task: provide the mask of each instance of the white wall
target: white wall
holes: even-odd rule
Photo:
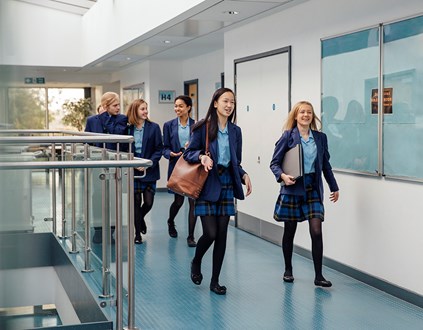
[[[204,6],[204,2],[211,3],[217,2],[217,0],[210,0],[206,1],[198,0],[170,1],[166,0],[144,1],[135,0],[115,1],[98,1],[84,16],[68,13],[29,3],[11,0],[1,0],[0,5],[0,63],[10,65],[63,66],[83,66],[122,46],[180,15],[187,17],[186,11],[197,5]]]
[[[223,70],[223,49],[221,49],[201,56],[187,59],[182,62],[178,61],[148,61],[125,70],[121,71],[113,76],[113,80],[119,80],[122,89],[129,86],[144,83],[145,91],[145,98],[149,105],[150,119],[159,124],[162,129],[165,122],[176,117],[173,108],[173,103],[164,104],[158,102],[158,94],[159,90],[175,90],[176,96],[184,93],[184,81],[198,79],[199,93],[199,118],[203,118],[207,111],[212,95],[215,90],[215,84],[220,82],[220,75]],[[167,159],[163,158],[160,162],[161,178],[157,183],[157,188],[166,188],[167,176],[168,163]],[[126,109],[122,109],[123,114]],[[207,66],[203,65],[207,62]]]
[[[223,49],[221,49],[210,53],[185,60],[182,64],[183,70],[183,80],[186,81],[198,79],[198,102],[199,100],[198,109],[198,118],[201,119],[205,117],[213,94],[216,88],[216,83],[220,82],[220,76],[223,71],[224,73],[224,54]]]
[[[325,201],[326,219],[324,226],[325,256],[369,274],[419,294],[423,294],[423,230],[423,222],[418,208],[421,198],[421,184],[410,183],[336,173],[340,189],[340,201],[335,204]],[[315,105],[316,111],[320,114],[320,39],[411,16],[421,13],[423,9],[420,0],[401,2],[394,0],[359,0],[355,1],[341,0],[311,0],[302,4],[226,33],[224,54],[225,58],[225,75],[228,87],[234,87],[233,71],[235,59],[291,45],[292,49],[292,103],[302,99],[308,99]],[[309,250],[311,245],[307,225],[300,225],[294,243]],[[253,182],[259,178],[252,178]]]
[[[198,0],[170,1],[166,0],[145,1],[135,0],[126,0],[124,1],[99,1],[83,16],[83,33],[81,36],[81,44],[84,51],[84,62],[89,63],[142,35],[169,21],[173,18],[183,13],[204,1]]]
[[[17,1],[7,0],[0,1],[0,64],[5,65],[26,65],[49,66],[81,66],[82,60],[80,49],[81,44],[80,40],[82,33],[82,20],[81,16],[58,11],[51,9]]]

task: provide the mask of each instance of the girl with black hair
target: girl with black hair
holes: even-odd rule
[[[198,240],[194,258],[191,264],[191,280],[197,285],[201,284],[203,277],[201,270],[202,258],[214,242],[212,274],[210,285],[210,291],[220,295],[226,294],[226,287],[219,284],[219,277],[225,254],[228,227],[230,216],[235,215],[234,198],[244,199],[242,184],[246,184],[246,193],[247,197],[252,191],[252,185],[248,175],[241,166],[242,142],[242,136],[241,129],[233,123],[236,118],[236,105],[235,96],[232,90],[227,88],[220,88],[214,94],[205,118],[194,125],[190,142],[183,155],[188,162],[195,163],[201,162],[205,169],[209,174],[200,196],[195,202],[195,215],[201,217],[203,234]],[[208,132],[209,142],[209,153],[206,155],[206,132]]]

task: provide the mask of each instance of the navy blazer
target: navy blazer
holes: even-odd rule
[[[139,179],[143,182],[151,182],[156,181],[160,179],[160,174],[159,161],[162,157],[163,145],[161,132],[160,127],[158,124],[146,120],[144,124],[144,128],[142,146],[142,150],[140,154],[135,154],[135,142],[132,143],[131,151],[135,157],[147,159],[151,160],[153,163],[151,167],[147,168],[146,177]],[[126,135],[130,135],[134,136],[134,125],[128,125],[126,131]],[[137,170],[134,171],[134,176],[141,176],[144,174]],[[128,144],[123,144],[123,151],[128,151]]]
[[[179,157],[171,157],[170,152],[178,153],[181,149],[178,132],[178,118],[176,118],[171,120],[164,123],[163,130],[163,156],[169,160],[168,173],[167,178],[169,178]],[[195,122],[192,118],[189,118],[189,125],[191,130]]]
[[[242,187],[242,177],[246,173],[241,166],[242,146],[242,133],[240,128],[231,122],[228,122],[228,128],[230,155],[230,171],[233,181],[234,197],[241,200],[244,199],[244,193]],[[218,144],[217,138],[213,141],[209,141],[209,149],[213,163],[213,167],[210,171],[202,191],[198,199],[214,202],[218,201],[220,196],[221,188],[218,171]],[[200,163],[199,156],[201,154],[205,154],[206,140],[206,126],[202,125],[200,128],[193,131],[191,137],[189,145],[183,155],[184,159],[191,163]]]
[[[339,191],[339,189],[329,161],[330,157],[328,149],[327,135],[319,131],[311,130],[317,147],[317,154],[315,164],[315,184],[318,189],[318,191],[321,202],[323,202],[323,190],[322,171],[331,192]],[[294,129],[284,131],[280,139],[276,143],[274,153],[270,165],[270,167],[278,183],[282,181],[281,176],[283,172],[281,166],[285,153],[296,145],[301,143],[300,135],[297,127],[293,128]],[[283,185],[280,190],[280,194],[295,195],[305,195],[305,188],[303,178],[299,178],[294,185],[287,186]]]
[[[106,134],[110,134],[123,135],[127,126],[127,118],[125,115],[121,114],[111,116],[110,117],[106,111],[101,114],[93,115],[87,118],[85,132],[101,133]],[[106,149],[116,150],[117,148],[116,143],[106,143]],[[98,147],[103,147],[103,143],[95,143],[94,145]]]

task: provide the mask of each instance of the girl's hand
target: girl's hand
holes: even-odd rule
[[[144,172],[145,170],[145,168],[143,167],[136,167],[135,169],[141,172]]]
[[[170,151],[170,156],[173,157],[178,157],[182,155],[182,151],[177,152],[179,153],[171,152]]]
[[[201,156],[200,160],[202,165],[203,165],[206,172],[207,172],[212,169],[213,165],[213,161],[209,156],[205,155],[201,155]]]
[[[248,175],[249,174],[244,174],[243,179],[243,180],[245,183],[247,191],[246,192],[246,196],[249,196],[251,194],[252,190],[252,186],[251,181]]]
[[[337,201],[339,198],[339,191],[335,191],[337,192],[331,192],[329,197],[330,201],[334,202],[338,202]]]
[[[286,186],[293,185],[297,182],[296,181],[293,176],[287,175],[284,173],[281,174],[281,179],[282,179]]]

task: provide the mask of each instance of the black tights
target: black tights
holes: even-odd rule
[[[322,269],[323,248],[322,229],[322,221],[317,218],[312,218],[309,222],[309,230],[312,242],[312,254],[314,266],[316,280],[323,280]],[[297,221],[285,221],[284,233],[282,243],[282,247],[285,263],[285,273],[288,275],[292,275],[292,265],[293,243],[297,225]]]
[[[142,192],[134,192],[134,213],[135,235],[140,236],[142,231],[146,230],[145,216],[151,209],[153,205],[155,193],[150,190],[146,189]]]
[[[184,202],[184,196],[176,194],[174,195],[174,200],[170,207],[168,223],[174,224],[174,220]],[[189,205],[188,226],[188,236],[193,238],[194,237],[194,233],[196,221],[196,217],[194,215],[194,200],[190,198],[188,198]]]
[[[226,249],[227,233],[228,230],[229,216],[202,216],[201,219],[203,230],[203,234],[198,240],[193,263],[199,267],[203,257],[209,248],[214,243],[213,253],[212,274],[211,283],[214,284],[218,283],[221,269],[223,262]]]

